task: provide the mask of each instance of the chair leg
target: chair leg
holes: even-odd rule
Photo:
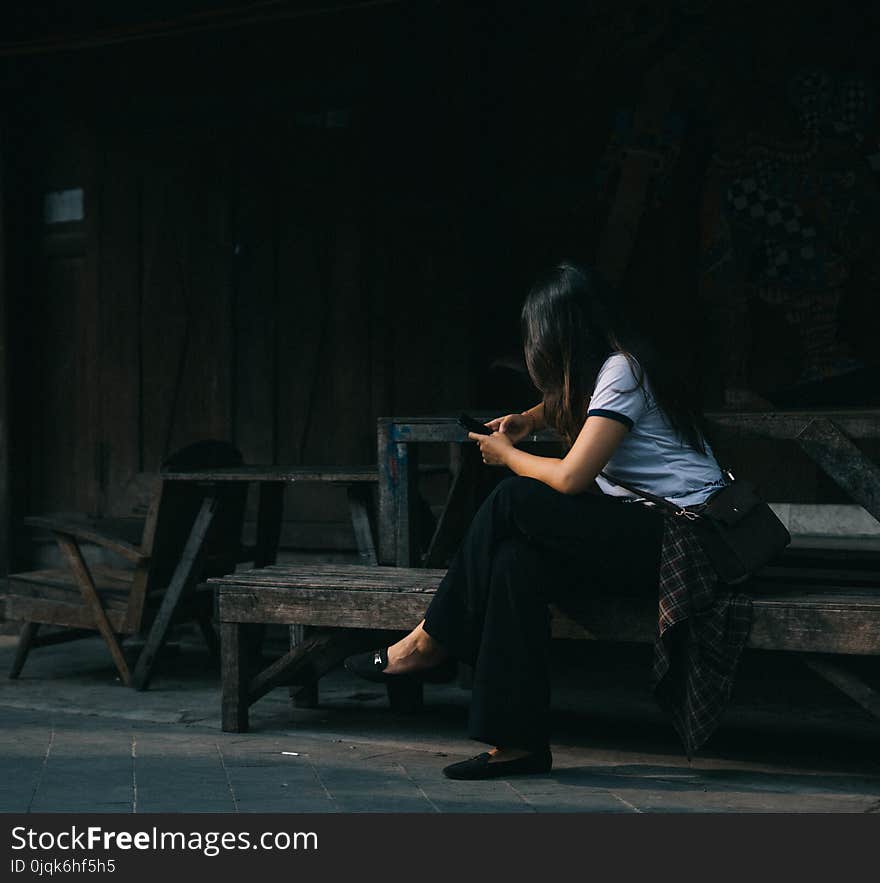
[[[217,497],[206,496],[195,519],[180,559],[170,580],[135,667],[133,683],[136,690],[145,690],[149,683],[157,655],[161,649],[178,604],[185,591],[189,590],[201,571],[205,539],[215,516],[217,505]]]
[[[72,571],[84,599],[95,619],[95,625],[103,638],[119,673],[122,683],[131,686],[131,674],[115,634],[107,618],[96,589],[91,574],[75,539],[55,530],[56,540]]]
[[[9,674],[9,679],[17,679],[19,676],[30,649],[40,627],[40,623],[27,622],[23,626],[20,632],[15,655]]]

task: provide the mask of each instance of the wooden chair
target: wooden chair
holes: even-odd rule
[[[24,622],[9,677],[17,679],[31,648],[87,637],[97,630],[104,639],[124,684],[146,688],[158,653],[173,621],[194,620],[198,623],[210,649],[217,654],[219,646],[212,622],[212,593],[195,591],[200,579],[231,573],[242,556],[241,538],[246,486],[157,481],[139,545],[105,533],[98,522],[36,517],[24,519],[29,526],[49,531],[57,542],[65,567],[10,574],[5,617]],[[241,454],[226,442],[202,441],[181,450],[163,464],[163,469],[211,468],[241,465]],[[140,633],[148,622],[150,627],[132,675],[120,645],[123,639]],[[119,561],[114,565],[87,564],[82,549],[83,542],[99,546]],[[38,635],[43,625],[59,627],[49,634]]]

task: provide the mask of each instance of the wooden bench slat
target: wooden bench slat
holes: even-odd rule
[[[310,571],[299,573],[286,572],[238,574],[212,579],[207,583],[221,588],[221,598],[236,593],[245,594],[270,590],[312,592],[324,591],[399,595],[408,593],[421,595],[434,593],[445,571],[422,570],[393,578],[389,575],[375,574],[381,568],[365,568],[363,576]],[[783,605],[816,606],[855,609],[880,610],[880,592],[871,590],[867,587],[862,590],[846,585],[821,587],[809,583],[801,585],[791,585],[782,591],[779,586],[764,585],[762,591],[751,594],[756,606]],[[385,568],[390,571],[401,570],[397,568]],[[607,595],[602,600],[611,600]]]
[[[287,590],[270,590],[260,593],[221,595],[220,616],[223,622],[275,624],[298,623],[317,626],[374,629],[411,629],[422,617],[427,607],[425,595],[416,593],[322,591],[294,592]],[[842,605],[785,603],[757,601],[749,647],[769,650],[870,655],[880,655],[880,603],[865,609]],[[593,607],[578,612],[578,620],[558,613],[554,618],[553,631],[555,637],[632,642],[652,642],[656,629],[656,611],[641,599],[598,599]]]
[[[250,587],[275,586],[291,588],[329,588],[356,591],[434,591],[445,573],[443,569],[405,569],[390,567],[347,565],[317,565],[307,566],[275,565],[208,580],[208,584],[231,588],[235,586],[245,588]]]
[[[318,466],[314,467],[292,467],[265,465],[249,465],[202,470],[180,471],[163,471],[160,476],[166,480],[196,481],[293,482],[306,482],[352,484],[353,483],[378,483],[378,471],[375,466],[349,467]]]
[[[797,607],[807,609],[815,609],[819,608],[831,610],[845,609],[871,612],[880,610],[880,596],[870,593],[859,594],[855,593],[846,593],[842,590],[838,593],[827,593],[807,590],[802,592],[781,593],[776,595],[752,595],[753,605],[757,608],[773,609],[775,607]]]
[[[298,624],[317,626],[374,629],[410,629],[423,615],[444,571],[383,567],[278,565],[209,581],[219,587],[220,620],[224,622]],[[834,593],[817,591],[814,584],[795,591],[753,596],[755,616],[749,646],[765,649],[829,653],[880,654],[880,593],[846,591],[844,586]],[[628,641],[652,641],[656,631],[656,603],[651,598],[618,596],[586,597],[574,613],[574,618],[557,613],[554,618],[554,634],[559,637]]]
[[[74,605],[82,603],[82,592],[69,571],[49,569],[40,571],[12,574],[8,577],[6,598],[14,596],[20,599],[18,603],[19,607],[29,600],[58,601]],[[108,609],[125,610],[128,604],[128,598],[131,590],[133,573],[100,566],[93,566],[89,569],[92,574],[98,594],[104,607]]]
[[[232,578],[212,578],[206,584],[222,588],[224,592],[258,590],[264,587],[294,590],[330,589],[355,592],[366,591],[393,593],[410,592],[423,593],[435,591],[440,580],[424,580],[421,584],[411,579],[396,585],[383,581],[361,581],[354,583],[343,583],[321,575],[305,575],[300,579],[290,576],[272,579],[268,578],[242,581]],[[836,603],[842,601],[848,604],[863,603],[870,607],[880,602],[880,594],[875,588],[848,585],[830,586],[807,583],[799,586],[783,587],[779,585],[767,585],[749,595],[757,603],[776,600],[789,604],[794,598],[805,602]],[[645,597],[638,595],[634,596],[621,593],[618,597]]]
[[[212,579],[214,584],[231,584],[325,585],[336,584],[346,587],[368,584],[375,587],[386,586],[391,590],[402,587],[438,584],[446,571],[441,568],[410,568],[365,566],[344,564],[277,564],[266,567],[247,570]],[[857,570],[781,567],[763,572],[748,589],[758,594],[774,593],[778,591],[780,582],[791,586],[791,591],[808,591],[820,584],[823,591],[847,591],[857,586],[875,590],[880,594],[880,572],[861,569]]]
[[[443,571],[414,570],[410,571],[391,567],[353,565],[328,565],[325,569],[318,565],[305,565],[300,569],[288,566],[280,567],[272,565],[262,568],[239,571],[221,576],[210,577],[209,582],[218,585],[232,584],[245,585],[260,585],[268,583],[297,585],[301,580],[333,583],[342,586],[362,584],[365,580],[369,580],[375,585],[385,585],[391,589],[411,584],[421,584],[428,582],[439,584]],[[404,571],[395,575],[394,570]]]
[[[880,587],[880,573],[877,568],[867,569],[848,569],[829,567],[775,567],[762,572],[754,579],[757,586],[782,582],[820,583],[831,585],[862,585],[876,588]]]
[[[5,598],[5,616],[7,620],[29,621],[54,625],[97,630],[94,617],[91,611],[78,600],[76,604],[60,600],[26,597],[8,594]],[[105,610],[106,618],[115,631],[120,634],[128,633],[125,609],[110,609]]]
[[[784,566],[791,564],[810,562],[819,564],[828,563],[873,567],[880,565],[880,548],[867,547],[856,544],[849,546],[834,546],[798,545],[798,537],[794,537],[791,545],[784,550],[778,562],[768,565],[771,568],[780,564]]]
[[[799,605],[770,607],[756,604],[753,623],[748,644],[751,648],[776,651],[859,655],[880,655],[880,607],[867,611],[848,606],[818,606],[810,607]]]
[[[33,584],[37,586],[48,585],[53,586],[78,588],[75,580],[69,571],[54,568],[10,574],[7,578],[10,582],[27,586]],[[127,593],[131,588],[135,572],[101,565],[91,565],[89,569],[98,589],[121,593]]]
[[[297,590],[263,587],[257,591],[249,590],[234,592],[220,591],[220,622],[276,624],[296,624],[332,627],[379,629],[410,629],[421,619],[429,603],[426,593],[398,592],[349,591],[336,589]]]

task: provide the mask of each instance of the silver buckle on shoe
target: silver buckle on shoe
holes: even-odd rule
[[[382,666],[382,662],[381,655],[380,651],[376,651],[374,654],[373,664],[377,666]]]

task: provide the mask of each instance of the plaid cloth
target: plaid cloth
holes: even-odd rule
[[[665,513],[659,579],[659,623],[654,645],[653,679],[655,696],[662,707],[671,712],[673,723],[689,759],[706,741],[715,730],[726,707],[733,685],[734,674],[752,623],[752,603],[748,596],[730,590],[719,582],[693,531],[686,519]]]

